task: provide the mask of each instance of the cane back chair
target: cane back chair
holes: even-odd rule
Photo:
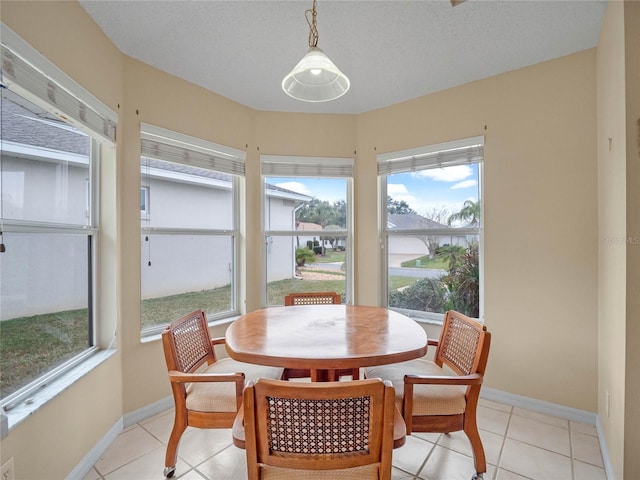
[[[164,473],[165,477],[172,477],[175,472],[178,448],[181,437],[187,426],[202,428],[231,428],[242,401],[242,392],[245,385],[245,377],[251,379],[261,377],[280,378],[284,369],[247,364],[227,358],[217,359],[214,345],[224,345],[224,338],[210,338],[205,312],[197,310],[169,324],[162,334],[163,348],[175,405],[174,425],[167,444]]]
[[[456,311],[447,311],[439,339],[428,344],[437,346],[433,362],[424,358],[390,365],[370,367],[365,369],[365,377],[379,377],[391,381],[396,391],[396,402],[404,417],[408,434],[414,432],[433,432],[446,433],[463,430],[471,443],[476,471],[471,479],[482,479],[486,469],[486,459],[476,420],[477,405],[485,371],[489,352],[491,335],[483,324]]]
[[[341,295],[335,292],[294,292],[285,296],[285,306],[305,305],[341,304]],[[293,378],[302,378],[311,376],[310,370],[306,369],[290,369],[288,368],[284,370],[283,379],[286,380]],[[354,381],[360,378],[359,368],[351,368],[347,369],[336,369],[336,380],[343,376],[351,376]]]
[[[394,390],[390,383],[375,379],[345,382],[303,383],[259,379],[255,383],[249,382],[244,392],[244,407],[233,428],[234,444],[246,450],[248,480],[275,480],[296,479],[332,480],[338,478],[345,480],[389,480],[391,476],[392,449],[394,445]],[[403,426],[400,445],[404,444],[405,432],[402,419],[398,413],[397,420]]]

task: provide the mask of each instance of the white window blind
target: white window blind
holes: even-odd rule
[[[461,140],[408,150],[378,155],[378,175],[385,175],[415,171],[436,167],[445,167],[469,163],[481,162],[483,158],[484,137],[480,136]]]
[[[142,156],[184,165],[240,176],[244,176],[246,152],[174,132],[170,132],[161,128],[150,125],[143,125],[141,135],[141,152]]]
[[[105,106],[83,88],[77,84],[13,33],[8,30],[3,24],[3,41],[1,49],[2,67],[2,84],[6,87],[66,121],[81,129],[87,129],[94,134],[98,135],[100,140],[115,143],[116,139],[116,123],[117,115]],[[35,64],[47,65],[46,72],[53,72],[46,75]]]
[[[353,159],[349,158],[319,157],[304,157],[263,155],[261,158],[261,165],[262,175],[267,176],[296,177],[294,176],[307,177],[320,177],[349,178],[353,177]]]

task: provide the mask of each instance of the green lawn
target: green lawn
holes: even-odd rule
[[[87,309],[80,309],[11,319],[0,322],[0,394],[3,398],[29,383],[56,366],[60,365],[88,348]]]
[[[446,270],[449,268],[448,261],[443,258],[431,258],[428,256],[423,256],[400,263],[402,267],[424,268],[429,269],[437,269]]]
[[[52,368],[61,364],[88,348],[87,309],[74,310],[12,319],[0,322],[0,395],[4,397],[32,381]],[[200,308],[210,313],[230,311],[231,307],[231,294],[230,285],[216,289],[143,300],[142,305],[142,328],[169,322],[194,310]],[[311,280],[289,279],[273,282],[268,285],[268,300],[271,305],[283,304],[284,298],[289,292],[335,291],[344,297],[345,276],[338,274],[335,279],[325,280]],[[393,276],[390,280],[390,288],[394,289],[413,284],[417,278]],[[344,252],[337,252],[336,258],[344,257]],[[333,269],[325,272],[336,274]]]
[[[324,256],[316,255],[316,262],[319,263],[341,262],[345,262],[345,251],[334,251],[330,249],[326,249]]]

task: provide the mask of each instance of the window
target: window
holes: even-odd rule
[[[378,156],[378,170],[381,182],[381,191],[384,255],[382,260],[386,270],[383,289],[388,306],[415,317],[442,321],[442,314],[451,308],[476,318],[480,317],[481,297],[480,293],[481,191],[481,171],[483,156],[483,137],[477,137],[459,141]]]
[[[140,190],[140,208],[141,216],[144,218],[148,217],[149,211],[149,188],[144,186]]]
[[[3,248],[0,252],[0,386],[2,407],[7,411],[66,373],[98,350],[99,340],[96,336],[94,302],[97,273],[94,268],[97,251],[99,224],[97,215],[98,161],[101,144],[112,146],[115,139],[115,115],[7,29],[3,33],[1,106],[0,225]]]
[[[351,267],[351,195],[353,168],[353,159],[261,156],[264,205],[263,220],[266,250],[266,288],[265,293],[266,305],[282,305],[287,293],[304,291],[335,291],[341,295],[343,303],[350,303]]]
[[[209,319],[224,318],[238,313],[237,290],[238,221],[239,183],[244,176],[244,152],[149,125],[142,125],[141,178],[141,307],[143,336],[160,332],[166,324],[200,307],[207,312]],[[154,209],[148,208],[152,200]]]

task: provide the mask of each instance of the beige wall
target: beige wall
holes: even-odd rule
[[[598,322],[599,364],[598,413],[605,436],[616,478],[622,478],[624,437],[625,325],[625,299],[626,295],[625,264],[625,244],[618,240],[625,237],[625,193],[626,157],[624,89],[624,53],[623,2],[613,2],[608,5],[599,43],[597,69],[598,91],[598,209],[600,242],[599,247],[599,316]]]
[[[595,81],[595,51],[591,50],[459,87],[360,116],[358,125],[357,208],[356,228],[360,238],[357,245],[358,301],[375,304],[376,281],[379,277],[375,263],[377,244],[362,240],[376,236],[375,187],[375,154],[482,134],[486,135],[484,174],[484,318],[494,337],[488,367],[488,386],[509,392],[591,411],[596,410],[597,362],[596,311],[597,247],[595,130],[596,126]]]
[[[598,413],[616,478],[640,478],[640,458],[637,454],[637,446],[640,441],[640,416],[638,405],[640,394],[640,351],[637,347],[640,343],[640,303],[637,293],[640,289],[640,198],[638,194],[638,181],[640,174],[640,2],[609,2],[599,42],[597,62],[598,102],[598,206],[599,228],[599,281],[598,342],[599,364]]]
[[[625,59],[626,151],[626,232],[631,241],[627,243],[626,274],[626,360],[625,403],[624,458],[624,471],[621,478],[629,479],[640,478],[640,455],[638,455],[640,442],[640,299],[640,289],[640,1],[627,1],[624,5]]]
[[[598,409],[598,329],[597,304],[598,254],[597,203],[596,132],[596,53],[591,50],[360,115],[312,115],[255,111],[121,55],[76,2],[2,2],[2,21],[120,114],[118,155],[112,199],[117,208],[107,216],[109,255],[117,260],[113,276],[117,274],[119,353],[12,431],[2,443],[2,462],[13,455],[20,478],[64,477],[121,416],[170,395],[160,343],[139,343],[139,122],[146,122],[247,151],[246,210],[242,216],[247,252],[245,272],[248,311],[261,305],[261,246],[259,154],[355,157],[355,302],[372,305],[380,303],[376,154],[482,134],[486,135],[484,175],[484,317],[494,336],[487,377],[488,387],[590,411]],[[104,318],[115,319],[113,286],[106,285]],[[620,352],[625,331],[607,340],[604,352]]]
[[[65,478],[87,453],[123,415],[122,378],[122,355],[117,353],[38,410],[10,432],[1,445],[1,463],[13,456],[16,480],[33,480]],[[123,56],[90,19],[76,2],[16,2],[2,0],[0,13],[2,21],[57,66],[116,112],[122,98]],[[109,344],[114,330],[118,329],[117,279],[120,274],[118,258],[119,250],[118,242],[117,209],[108,208],[101,210],[101,255],[98,261],[102,273],[99,288],[98,314],[101,320],[99,327],[103,348]],[[105,205],[115,205],[118,201],[116,175],[119,168],[119,150],[109,148],[103,152],[101,167],[102,177],[100,195]]]

